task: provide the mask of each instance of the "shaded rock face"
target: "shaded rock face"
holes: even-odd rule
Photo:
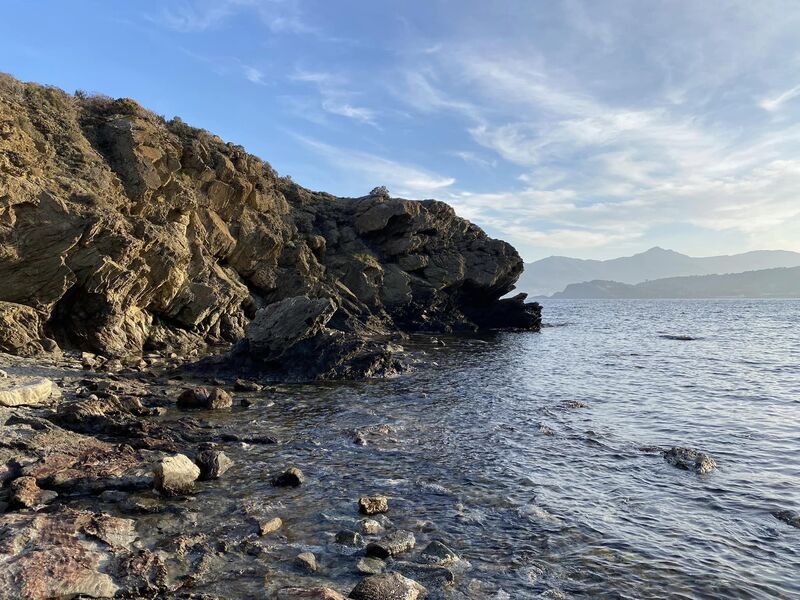
[[[456,216],[451,207],[432,199],[420,202],[390,198],[383,192],[355,199],[312,192],[278,176],[267,163],[204,131],[188,127],[177,119],[167,122],[127,99],[77,98],[58,90],[0,76],[0,282],[1,350],[24,355],[52,349],[58,344],[117,357],[152,349],[182,352],[242,340],[247,324],[265,307],[257,322],[269,321],[286,298],[306,297],[326,303],[320,314],[325,335],[306,330],[306,349],[344,351],[352,358],[382,352],[369,347],[363,336],[402,330],[467,330],[496,327],[538,328],[539,305],[498,299],[512,289],[523,263],[511,245],[487,237],[478,227]],[[287,362],[280,349],[267,344],[263,360]],[[249,343],[260,344],[255,329]],[[351,374],[344,366],[333,376]]]

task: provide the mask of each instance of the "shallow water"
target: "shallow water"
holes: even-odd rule
[[[319,386],[285,386],[277,393],[261,394],[253,408],[205,418],[250,433],[270,433],[284,442],[274,446],[231,446],[224,449],[237,463],[221,481],[205,484],[190,507],[194,518],[181,526],[220,539],[239,538],[254,526],[249,515],[280,516],[285,523],[272,548],[259,558],[220,557],[220,574],[238,559],[241,572],[207,584],[207,591],[233,598],[259,595],[290,583],[330,582],[346,593],[359,578],[351,569],[357,560],[330,542],[337,530],[357,527],[357,496],[375,492],[391,496],[391,522],[416,533],[419,550],[431,539],[442,539],[468,561],[446,598],[530,598],[553,588],[576,598],[800,598],[800,531],[772,517],[773,510],[800,509],[800,333],[800,301],[761,300],[679,301],[547,301],[543,303],[546,326],[541,333],[502,333],[474,341],[446,338],[447,347],[439,348],[420,337],[411,345],[425,353],[423,366],[410,375],[387,381]],[[654,448],[677,445],[699,448],[717,458],[718,470],[704,477],[672,468]],[[298,489],[272,488],[268,479],[290,463],[302,467],[308,481]],[[317,577],[302,575],[291,565],[298,551],[314,550],[323,566]],[[372,435],[366,448],[353,444],[354,430],[388,423],[393,432]],[[139,528],[144,531],[165,517],[148,517]]]

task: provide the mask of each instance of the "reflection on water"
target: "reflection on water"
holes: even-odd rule
[[[770,515],[778,509],[800,509],[800,335],[800,301],[545,301],[545,320],[561,326],[544,328],[540,334],[504,333],[474,341],[447,339],[444,349],[416,338],[428,366],[396,380],[323,386],[286,386],[261,398],[253,408],[222,416],[227,427],[275,435],[285,443],[275,446],[232,446],[225,450],[237,463],[220,482],[205,485],[181,523],[185,531],[200,531],[218,540],[239,539],[253,530],[251,515],[282,517],[284,526],[265,556],[220,556],[220,572],[237,567],[239,575],[208,584],[208,592],[243,598],[293,583],[331,582],[345,593],[359,579],[347,550],[332,543],[336,531],[357,525],[356,498],[369,492],[391,496],[392,523],[415,532],[419,549],[432,539],[442,539],[468,561],[446,598],[526,598],[557,589],[573,597],[636,598],[788,598],[800,596],[800,532]],[[669,467],[654,448],[675,445],[693,446],[715,456],[720,469],[704,478]],[[302,467],[308,482],[298,489],[272,488],[268,479],[290,463]],[[295,556],[306,549],[317,553],[322,568],[316,576],[301,575],[292,564]],[[368,446],[353,444],[355,431],[384,424],[390,429],[368,432]],[[139,529],[158,526],[164,516],[152,516]]]

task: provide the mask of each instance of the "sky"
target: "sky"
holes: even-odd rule
[[[386,185],[394,197],[443,199],[494,236],[511,242],[528,262],[553,254],[589,258],[610,258],[660,246],[699,256],[763,249],[800,249],[800,2],[790,1],[592,0],[177,0],[113,2],[106,0],[3,0],[0,27],[0,69],[23,80],[135,99],[166,118],[176,116],[247,148],[302,185],[344,196],[363,196],[375,186]]]

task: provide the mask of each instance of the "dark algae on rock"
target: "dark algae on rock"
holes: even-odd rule
[[[243,149],[175,118],[168,122],[130,100],[78,95],[0,75],[0,367],[0,599],[108,597],[208,598],[202,586],[220,576],[243,580],[269,577],[271,552],[291,539],[292,506],[307,487],[318,486],[313,463],[272,472],[276,502],[243,501],[231,511],[232,525],[216,537],[199,530],[195,501],[251,468],[241,459],[246,448],[269,446],[279,453],[282,440],[262,432],[229,426],[248,407],[269,407],[276,383],[394,376],[410,368],[402,343],[414,332],[471,333],[494,329],[539,330],[541,307],[521,294],[505,300],[523,269],[521,258],[508,243],[492,239],[441,201],[392,198],[384,187],[357,199],[306,190]],[[333,541],[359,555],[343,557],[353,565],[374,563],[351,593],[354,598],[424,598],[427,588],[408,577],[432,577],[424,565],[403,564],[403,574],[383,570],[382,559],[412,552],[416,538],[387,519],[387,497],[362,497],[359,512],[376,517],[359,524],[358,497],[350,498],[354,531],[343,528]],[[278,598],[341,598],[322,578],[276,591]],[[328,572],[313,552],[295,550],[290,568],[305,575]]]

